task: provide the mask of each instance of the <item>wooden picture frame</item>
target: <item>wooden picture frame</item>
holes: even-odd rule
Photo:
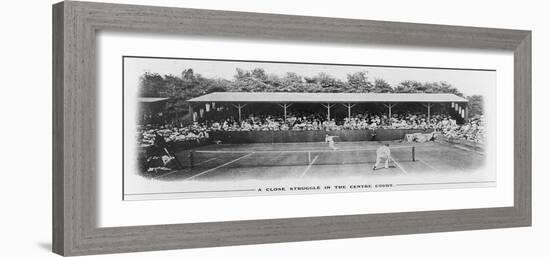
[[[531,31],[357,20],[236,12],[66,1],[53,5],[53,251],[64,256],[251,244],[360,237],[527,226],[531,225]],[[96,224],[96,194],[97,190],[96,135],[96,46],[95,37],[98,30],[106,30],[249,38],[272,40],[290,40],[306,42],[345,42],[349,44],[377,44],[514,51],[514,207],[509,207],[334,216],[201,223],[99,228]]]

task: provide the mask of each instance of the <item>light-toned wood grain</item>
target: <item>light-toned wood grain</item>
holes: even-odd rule
[[[527,226],[531,225],[531,33],[526,31],[373,21],[187,9],[108,4],[70,1],[53,5],[53,222],[53,251],[62,255],[78,255],[251,244],[373,236]],[[147,32],[267,40],[279,40],[299,42],[333,42],[359,45],[364,44],[402,45],[414,47],[464,48],[514,51],[515,67],[515,158],[514,207],[437,211],[262,220],[106,228],[96,227],[96,107],[96,59],[95,37],[98,30]]]

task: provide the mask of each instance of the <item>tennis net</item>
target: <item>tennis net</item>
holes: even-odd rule
[[[376,162],[376,149],[339,149],[335,150],[327,149],[313,149],[309,150],[268,150],[264,151],[214,150],[203,150],[189,151],[187,160],[184,161],[184,165],[191,168],[208,168],[225,167],[229,168],[236,167],[258,167],[281,166],[297,166],[320,165],[340,165],[351,164],[372,163]],[[391,153],[390,155],[393,160],[400,162],[415,161],[415,150],[414,146],[403,146],[401,147],[390,147]]]

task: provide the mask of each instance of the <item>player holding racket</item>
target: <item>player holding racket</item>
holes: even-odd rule
[[[330,148],[333,150],[337,150],[337,149],[334,144],[335,143],[334,140],[335,137],[339,137],[337,136],[331,136],[327,134],[326,133],[325,139],[325,143],[328,143]]]
[[[385,144],[377,149],[376,152],[377,156],[375,165],[373,166],[373,170],[375,170],[382,160],[383,158],[384,160],[384,168],[388,169],[389,167],[389,163],[391,151],[390,152],[389,144]]]

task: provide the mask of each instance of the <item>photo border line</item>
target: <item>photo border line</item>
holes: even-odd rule
[[[481,69],[469,68],[435,67],[411,66],[376,65],[368,64],[359,64],[337,63],[327,63],[305,62],[279,61],[254,60],[234,59],[203,58],[174,57],[152,56],[129,55],[123,55],[122,58],[147,59],[181,60],[202,61],[234,62],[270,63],[277,64],[289,64],[312,65],[342,66],[355,67],[372,67],[385,68],[408,69],[432,69],[445,70],[468,71],[497,72],[497,69]]]
[[[496,72],[496,69],[483,69],[461,68],[439,67],[406,66],[379,65],[359,64],[328,63],[302,62],[278,61],[253,60],[235,59],[202,58],[175,57],[153,56],[127,55],[122,55],[122,131],[122,200],[126,201],[125,196],[130,194],[126,194],[124,185],[125,183],[125,154],[124,156],[125,150],[124,146],[125,142],[125,104],[124,100],[125,96],[125,59],[150,59],[173,60],[207,61],[218,62],[232,62],[255,63],[291,64],[306,65],[321,65],[334,66],[357,67],[371,67],[384,68],[407,69],[420,69],[427,70],[431,69],[442,70],[469,71],[492,72]],[[415,184],[402,184],[401,186],[406,185],[421,185],[444,184],[456,184],[452,182],[446,183],[437,183]],[[470,182],[473,183],[485,183],[483,182]],[[395,185],[400,187],[400,183]],[[144,196],[149,194],[140,194]],[[404,174],[408,174],[405,170]],[[470,183],[469,181],[464,183]],[[164,194],[163,192],[158,194]],[[180,172],[178,171],[173,173]],[[164,176],[162,175],[158,177]]]

